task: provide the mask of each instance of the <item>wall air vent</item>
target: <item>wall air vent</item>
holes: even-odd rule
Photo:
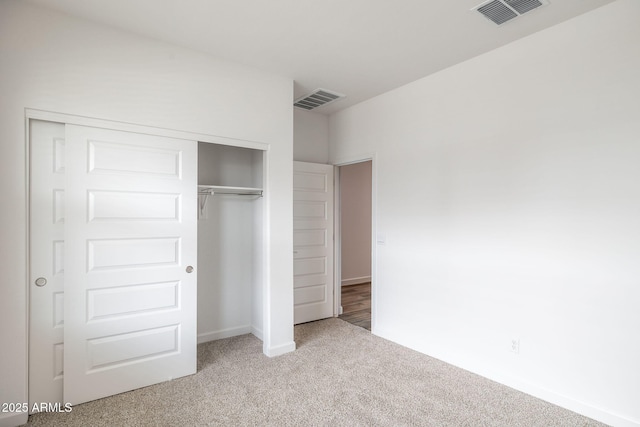
[[[294,101],[294,106],[307,110],[312,110],[316,108],[333,102],[345,97],[345,95],[334,92],[324,89],[316,89],[311,93],[303,96]]]
[[[490,0],[475,7],[471,10],[476,10],[488,19],[499,25],[539,7],[548,4],[548,0]]]

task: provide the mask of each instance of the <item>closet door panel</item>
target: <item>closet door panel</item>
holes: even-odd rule
[[[66,183],[65,268],[64,401],[76,404],[146,386],[196,372],[196,272],[188,272],[187,266],[196,267],[197,199],[197,142],[73,125],[66,125]]]
[[[65,124],[33,120],[30,123],[30,285],[29,362],[29,408],[40,402],[62,402],[63,362],[64,349],[63,342],[64,320],[64,245],[65,207]]]

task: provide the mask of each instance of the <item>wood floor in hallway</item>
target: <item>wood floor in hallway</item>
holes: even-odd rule
[[[361,284],[344,286],[341,291],[343,314],[338,318],[371,331],[371,282]]]

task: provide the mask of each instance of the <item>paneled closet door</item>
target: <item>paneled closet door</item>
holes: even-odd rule
[[[293,167],[293,218],[294,228],[293,232],[294,266],[294,324],[327,318],[334,315],[333,241],[333,199],[334,195],[333,180],[333,166],[295,161]]]
[[[30,310],[29,335],[29,408],[33,408],[34,404],[42,402],[62,403],[63,374],[64,290],[64,235],[65,213],[64,205],[65,171],[65,124],[34,120],[30,120],[30,278],[29,282]]]
[[[64,336],[64,401],[76,404],[196,373],[196,331],[197,171],[197,142],[74,125],[66,125],[65,179]]]

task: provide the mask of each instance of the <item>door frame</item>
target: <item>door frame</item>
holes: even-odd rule
[[[38,120],[106,129],[196,141],[264,151],[263,162],[263,188],[267,189],[269,185],[268,179],[269,157],[269,144],[255,141],[243,140],[211,135],[156,127],[123,122],[29,108],[25,108],[25,195],[26,220],[25,235],[26,243],[25,262],[25,287],[26,307],[24,315],[26,320],[25,336],[26,374],[23,379],[27,394],[25,398],[28,402],[29,390],[29,373],[30,317],[31,313],[30,300],[31,285],[30,281],[31,261],[30,229],[31,211],[30,199],[31,175],[31,145],[30,120]],[[269,336],[265,330],[269,322],[271,307],[267,304],[268,300],[269,277],[267,261],[270,257],[270,248],[269,220],[268,215],[264,214],[262,220],[262,236],[260,248],[263,255],[261,264],[263,313],[263,337]],[[270,204],[270,192],[264,192],[265,206]]]
[[[377,206],[376,152],[372,153],[342,157],[333,162],[334,170],[334,287],[334,312],[336,317],[342,313],[341,298],[341,217],[340,190],[340,167],[368,161],[372,161],[371,192],[371,281],[371,331],[374,335],[376,331],[377,307],[377,241],[376,236],[377,224],[376,220]]]

